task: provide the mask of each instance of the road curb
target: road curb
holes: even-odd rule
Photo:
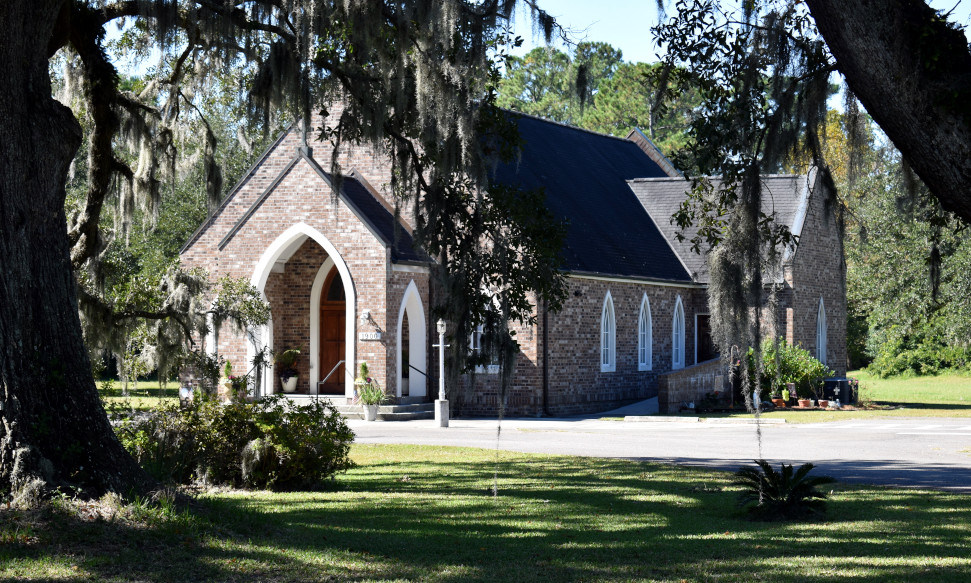
[[[651,416],[625,416],[623,421],[630,422],[671,423],[700,423],[715,424],[756,425],[756,419],[736,418],[715,418],[693,417]],[[787,419],[761,419],[759,423],[765,425],[770,425],[783,424],[787,423]]]
[[[741,418],[701,418],[700,421],[705,423],[714,424],[746,424],[755,425],[757,422],[755,419]],[[758,421],[758,423],[764,425],[769,424],[773,425],[778,424],[783,424],[787,423],[787,419],[762,419]]]
[[[695,417],[679,417],[657,416],[625,416],[623,421],[636,422],[675,423],[696,423],[701,421],[701,418]]]

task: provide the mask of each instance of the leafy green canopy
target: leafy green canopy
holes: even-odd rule
[[[870,369],[883,376],[903,373],[934,374],[946,369],[967,369],[971,364],[971,264],[971,239],[966,223],[942,209],[938,200],[930,195],[922,184],[913,184],[913,178],[902,165],[898,153],[890,146],[884,145],[867,150],[864,165],[846,199],[848,219],[847,223],[848,303],[865,327],[862,334],[851,338],[872,362]]]
[[[521,57],[510,57],[499,85],[497,103],[502,107],[611,135],[624,136],[634,128],[643,129],[664,153],[672,155],[684,147],[687,141],[686,132],[699,104],[698,94],[691,87],[674,85],[676,81],[665,75],[663,66],[656,64],[622,62],[622,52],[608,44],[583,42],[576,45],[572,55],[552,48],[536,48]],[[661,100],[656,100],[661,84],[672,84]]]
[[[882,375],[905,373],[930,374],[943,370],[968,368],[970,362],[968,340],[971,336],[971,298],[967,295],[971,256],[967,226],[955,214],[943,210],[940,203],[912,173],[897,150],[867,116],[848,104],[843,113],[829,110],[821,147],[841,196],[840,203],[846,221],[845,242],[847,259],[848,351],[851,369],[870,364],[872,371]],[[793,162],[792,169],[805,172],[806,158]]]

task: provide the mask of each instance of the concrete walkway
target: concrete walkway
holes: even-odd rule
[[[642,416],[655,415],[659,413],[658,397],[653,398],[642,401],[616,409],[594,415],[597,417],[613,417]]]

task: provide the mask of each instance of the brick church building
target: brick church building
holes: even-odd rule
[[[507,395],[506,414],[523,416],[575,414],[603,410],[656,395],[679,379],[700,393],[712,389],[722,369],[709,333],[706,260],[677,240],[670,218],[689,185],[642,132],[635,130],[624,140],[528,116],[516,116],[523,145],[518,161],[498,167],[494,179],[502,184],[545,189],[549,209],[569,225],[562,255],[569,294],[560,312],[548,312],[538,305],[536,325],[516,328],[521,350]],[[429,312],[433,301],[428,258],[412,245],[410,225],[394,216],[386,186],[392,181],[390,161],[371,147],[345,145],[338,159],[346,174],[335,197],[329,172],[330,144],[318,142],[306,149],[296,128],[278,137],[182,249],[183,266],[206,268],[214,279],[226,275],[249,279],[271,304],[272,320],[267,326],[237,334],[227,326],[218,334],[218,353],[234,363],[249,362],[260,345],[275,349],[300,348],[298,390],[290,396],[296,400],[326,395],[340,402],[354,397],[353,377],[357,364],[365,360],[383,388],[397,397],[434,399],[437,392],[437,334]],[[765,210],[799,236],[798,246],[785,251],[780,275],[778,330],[789,342],[801,344],[842,376],[846,367],[846,303],[840,239],[821,187],[813,175],[764,177]],[[464,413],[495,414],[498,408],[498,380],[489,366],[476,375],[474,393]],[[280,392],[279,372],[270,368],[260,394]]]

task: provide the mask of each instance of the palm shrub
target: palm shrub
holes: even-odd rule
[[[824,512],[827,494],[816,489],[820,486],[836,482],[831,476],[809,476],[814,467],[813,463],[807,463],[794,470],[793,465],[781,464],[781,472],[776,472],[766,460],[754,460],[758,467],[744,467],[736,472],[732,483],[742,488],[738,499],[739,505],[746,508],[754,517],[764,520],[782,520],[806,517]]]

